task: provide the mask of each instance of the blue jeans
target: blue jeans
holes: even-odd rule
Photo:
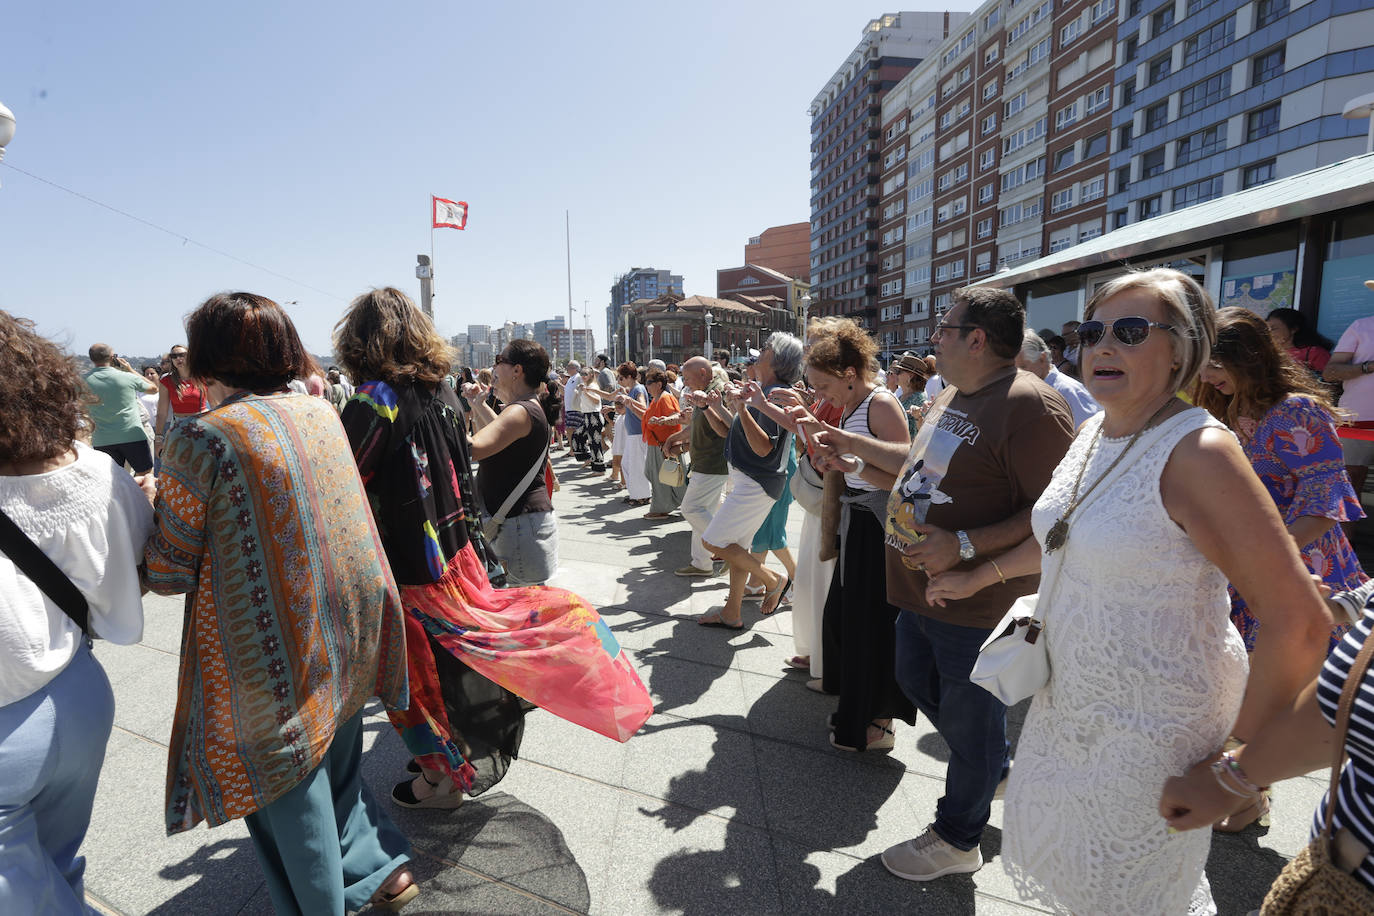
[[[339,726],[329,749],[320,764],[286,794],[244,818],[267,883],[269,894],[278,916],[313,914],[340,916],[363,907],[393,871],[410,859],[410,845],[378,804],[361,777],[362,715],[360,711]]]
[[[490,546],[505,567],[508,587],[542,584],[554,575],[558,566],[558,533],[556,517],[552,511],[524,513],[507,518],[502,524],[499,533]]]
[[[1006,707],[991,694],[968,679],[979,650],[991,631],[954,625],[904,610],[896,620],[896,679],[903,692],[932,722],[951,750],[944,796],[938,801],[933,829],[943,840],[964,851],[979,845],[996,789],[1008,766],[1009,748],[1006,738]]]
[[[98,780],[113,722],[114,700],[108,678],[83,641],[71,663],[41,689],[24,698],[0,708],[0,913],[86,914],[83,880],[85,861],[78,853],[89,824]]]

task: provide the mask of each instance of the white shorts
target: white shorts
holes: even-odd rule
[[[756,533],[776,502],[757,482],[732,466],[729,471],[730,490],[702,534],[702,539],[705,543],[721,548],[736,543],[748,550]]]

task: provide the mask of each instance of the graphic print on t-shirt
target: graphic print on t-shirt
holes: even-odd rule
[[[924,523],[931,505],[951,503],[953,499],[939,488],[949,469],[953,457],[961,444],[976,442],[981,430],[963,412],[946,408],[922,423],[887,505],[886,543],[899,549],[919,542],[924,536],[915,531],[914,525]]]

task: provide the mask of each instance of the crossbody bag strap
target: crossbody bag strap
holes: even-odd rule
[[[508,495],[497,513],[492,517],[492,521],[499,525],[503,523],[519,498],[526,492],[536,476],[543,468],[547,460],[548,446],[548,437],[545,435],[545,444],[534,464],[524,476],[522,480]]]
[[[1336,739],[1334,743],[1335,750],[1330,776],[1328,798],[1324,820],[1323,835],[1329,843],[1332,835],[1334,812],[1341,772],[1345,756],[1344,744],[1356,695],[1374,653],[1374,632],[1365,637],[1362,647],[1353,662],[1342,692],[1335,722]]]
[[[0,546],[22,572],[29,578],[78,625],[84,635],[89,636],[89,606],[86,598],[67,576],[28,536],[6,513],[0,510]]]

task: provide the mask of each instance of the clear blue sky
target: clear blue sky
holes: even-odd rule
[[[330,331],[350,298],[373,285],[396,285],[418,298],[414,256],[430,249],[429,195],[469,201],[468,230],[435,230],[436,320],[446,335],[476,323],[538,320],[568,311],[563,211],[571,211],[572,293],[579,327],[585,299],[598,340],[613,277],[634,266],[664,267],[684,275],[687,293],[713,294],[716,268],[739,265],[746,240],[766,227],[808,219],[808,104],[859,40],[865,23],[889,10],[844,0],[693,3],[416,3],[110,3],[19,0],[4,8],[0,100],[16,113],[17,133],[0,168],[0,308],[36,320],[41,330],[82,352],[97,339],[129,354],[149,355],[181,340],[184,315],[212,292],[240,287],[286,302],[309,348],[327,354]],[[11,165],[176,232],[173,237],[20,174]],[[182,241],[185,236],[291,278],[282,279]],[[937,8],[972,9],[976,4],[957,0]]]

